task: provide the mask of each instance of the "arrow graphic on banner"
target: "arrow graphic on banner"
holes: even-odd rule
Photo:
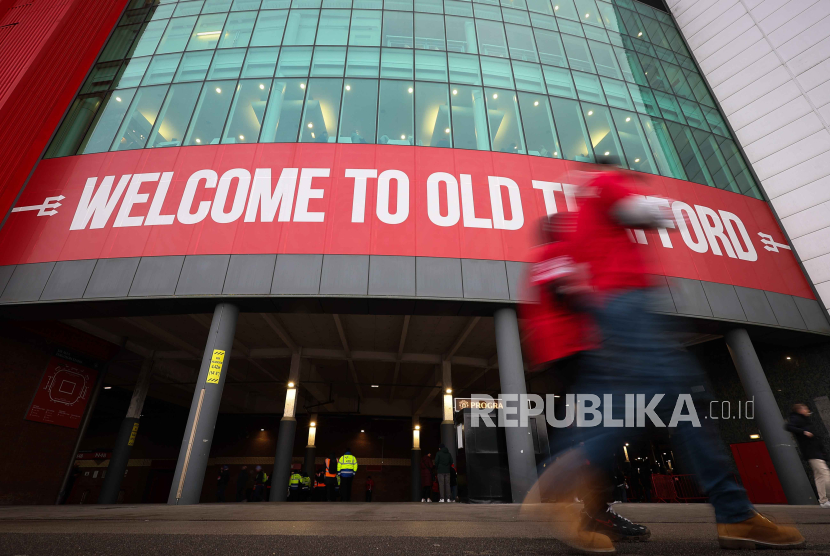
[[[760,232],[757,234],[761,237],[761,241],[764,245],[766,250],[773,252],[779,252],[779,248],[791,250],[791,247],[785,244],[778,243],[774,241],[771,235]]]
[[[60,201],[66,198],[62,195],[54,197],[47,197],[41,205],[36,205],[14,208],[11,212],[21,212],[38,210],[37,216],[51,216],[57,214],[57,208],[61,206]]]

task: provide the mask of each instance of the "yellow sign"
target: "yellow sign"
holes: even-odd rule
[[[206,383],[218,384],[220,379],[225,352],[224,350],[214,350],[213,352],[209,370]]]
[[[133,425],[130,437],[128,441],[128,446],[132,446],[134,445],[137,434],[137,432],[139,428],[139,423],[137,422],[133,424]]]

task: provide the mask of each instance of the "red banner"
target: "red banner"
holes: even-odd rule
[[[83,259],[174,255],[287,253],[399,255],[525,261],[542,214],[576,209],[573,191],[587,165],[547,158],[465,150],[399,146],[323,144],[256,144],[154,149],[61,158],[41,162],[0,234],[2,265]],[[632,239],[651,252],[658,274],[732,284],[810,298],[814,297],[766,202],[698,184],[643,174],[646,195],[669,198],[677,230],[632,231]]]
[[[52,357],[28,412],[25,418],[29,420],[72,428],[78,428],[97,377],[97,371],[82,365],[57,357]]]

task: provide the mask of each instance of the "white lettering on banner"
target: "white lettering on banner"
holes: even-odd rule
[[[674,201],[671,206],[681,236],[688,247],[698,253],[705,253],[708,249],[707,241],[695,211],[687,204],[680,201]],[[697,241],[692,238],[687,225],[687,219],[693,229],[696,237]]]
[[[737,258],[731,244],[724,233],[723,224],[715,211],[710,208],[698,205],[694,206],[700,218],[701,223],[713,254],[722,256],[718,241],[722,244],[729,257]]]
[[[437,172],[430,175],[427,180],[427,200],[428,216],[431,221],[438,226],[447,227],[453,226],[457,224],[460,218],[460,208],[458,183],[455,177],[451,174],[441,172]],[[446,183],[447,209],[447,216],[442,216],[440,212],[440,183]]]
[[[84,230],[91,220],[90,229],[99,229],[105,227],[116,205],[120,199],[132,175],[127,173],[120,178],[114,193],[110,195],[115,176],[108,176],[104,177],[98,190],[93,197],[97,177],[92,177],[87,179],[85,186],[69,230]]]
[[[135,204],[139,204],[146,203],[149,198],[149,194],[142,194],[138,192],[143,182],[158,181],[160,177],[160,173],[150,173],[148,174],[134,174],[123,200],[120,209],[112,227],[130,227],[141,226],[144,221],[144,217],[138,216],[129,216],[130,211]]]
[[[175,215],[162,215],[161,212],[174,172],[166,172],[162,174],[147,216],[144,223],[146,225],[170,225],[174,223]]]
[[[722,210],[718,210],[720,215],[733,246],[739,259],[750,261],[756,261],[758,256],[747,231],[743,223],[735,214]],[[739,240],[735,231],[736,226],[741,235],[743,243]]]
[[[494,228],[498,229],[513,230],[518,230],[524,225],[524,219],[519,188],[515,181],[504,177],[489,176],[488,181],[489,185]],[[506,221],[504,210],[501,189],[502,187],[506,187],[508,191],[508,196],[512,218]]]
[[[546,213],[549,216],[557,213],[557,209],[554,191],[562,192],[562,184],[554,182],[549,182],[537,180],[532,180],[532,187],[542,191],[543,199],[545,205]]]
[[[251,178],[250,172],[241,168],[237,168],[226,171],[219,180],[218,186],[211,209],[211,218],[218,223],[230,223],[236,221],[242,214],[245,209]],[[236,191],[230,212],[225,212],[225,207],[230,190],[231,184],[235,179],[237,183]]]
[[[377,194],[376,213],[379,220],[384,223],[389,224],[399,224],[405,221],[409,214],[409,180],[407,174],[398,170],[386,170],[379,175],[377,186]],[[397,188],[396,213],[392,215],[389,211],[390,183],[394,179],[397,183]]]
[[[177,214],[177,220],[183,224],[196,224],[202,221],[207,215],[210,210],[211,201],[201,201],[195,214],[191,211],[197,189],[201,181],[204,180],[206,189],[216,188],[218,177],[217,173],[212,170],[205,169],[196,172],[190,176],[187,182]]]
[[[297,182],[298,168],[284,168],[281,172],[276,188],[272,190],[271,168],[259,168],[255,170],[252,188],[244,222],[257,222],[257,210],[261,210],[260,221],[265,222],[272,222],[279,207],[278,222],[286,222],[290,221],[295,189]]]
[[[476,217],[471,175],[467,174],[461,174],[460,178],[461,194],[461,198],[463,213],[463,226],[469,228],[476,228],[489,229],[493,228],[492,220],[487,218]]]
[[[363,223],[365,218],[365,206],[367,183],[367,178],[377,178],[377,169],[345,169],[345,177],[354,178],[355,182],[354,187],[352,211],[352,217],[351,222],[356,223]]]
[[[303,168],[300,174],[300,178],[297,193],[297,197],[293,221],[296,222],[324,222],[324,212],[308,212],[308,206],[310,199],[322,199],[324,194],[324,189],[313,189],[311,186],[314,177],[328,177],[330,174],[330,168]]]
[[[658,228],[658,233],[662,243],[663,247],[669,248],[673,248],[669,234],[666,228]],[[658,206],[669,207],[670,203],[668,199],[659,197],[647,196],[646,199]],[[671,228],[676,228],[675,222],[668,222],[667,225]]]

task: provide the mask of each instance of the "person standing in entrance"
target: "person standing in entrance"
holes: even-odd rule
[[[421,502],[432,502],[431,496],[434,471],[434,463],[431,453],[428,453],[422,457],[420,465],[421,481],[422,498]]]
[[[228,484],[230,480],[230,474],[228,465],[223,465],[220,470],[217,482],[217,502],[225,502],[225,494]]]
[[[366,481],[365,488],[365,502],[372,502],[372,495],[374,486],[374,482],[371,476],[368,476]]]
[[[236,502],[241,502],[246,499],[246,493],[247,485],[249,478],[249,473],[246,465],[243,465],[237,477],[236,488]]]
[[[344,455],[338,460],[337,469],[341,479],[340,496],[342,501],[351,501],[351,491],[353,479],[358,467],[357,459],[351,453],[349,448],[347,448]]]
[[[255,469],[256,473],[254,481],[254,488],[253,501],[258,502],[263,501],[264,497],[265,489],[265,483],[267,479],[267,474],[263,471],[261,466],[257,465]]]
[[[336,490],[338,483],[338,475],[337,473],[338,463],[334,452],[331,452],[329,456],[325,461],[325,474],[324,478],[326,490],[326,498],[328,502],[335,501],[337,495]]]
[[[444,444],[441,444],[434,462],[438,480],[439,490],[439,502],[450,502],[451,489],[450,486],[450,475],[452,466],[454,462],[452,456]]]
[[[819,502],[822,508],[830,509],[827,493],[830,488],[830,471],[827,464],[827,454],[821,441],[815,434],[815,430],[812,418],[812,413],[805,404],[794,404],[785,428],[794,435],[802,455],[808,462],[812,469]]]

